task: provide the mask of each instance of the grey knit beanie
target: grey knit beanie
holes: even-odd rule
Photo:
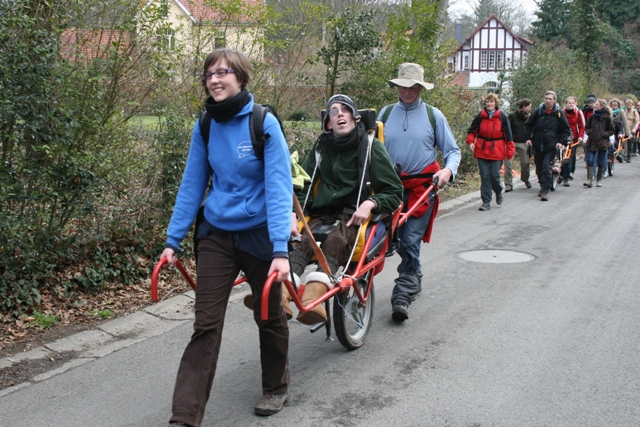
[[[330,133],[326,126],[327,122],[329,119],[329,110],[331,105],[337,102],[342,104],[346,106],[351,110],[354,120],[360,119],[361,116],[356,107],[354,102],[347,96],[342,94],[336,94],[329,99],[326,106],[326,113],[325,118],[323,124],[323,131],[326,133]]]

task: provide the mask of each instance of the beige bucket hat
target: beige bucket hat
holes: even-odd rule
[[[412,63],[403,63],[399,65],[398,74],[398,78],[387,81],[390,87],[400,86],[408,88],[418,84],[422,86],[427,90],[431,90],[434,86],[433,84],[424,82],[424,68],[418,64]]]

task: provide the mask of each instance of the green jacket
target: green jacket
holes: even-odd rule
[[[337,214],[342,213],[344,208],[357,209],[356,205],[361,179],[358,172],[358,150],[355,148],[345,152],[323,152],[319,168],[315,175],[313,185],[314,190],[310,193],[306,204],[305,211],[313,216],[325,214]],[[397,209],[402,199],[403,187],[384,146],[379,140],[373,139],[370,169],[370,178],[373,194],[371,198],[375,201],[377,206],[373,209],[371,213],[390,213]],[[302,165],[307,173],[312,177],[316,162],[315,151],[311,150]],[[302,192],[296,194],[302,206],[310,186],[306,185]]]

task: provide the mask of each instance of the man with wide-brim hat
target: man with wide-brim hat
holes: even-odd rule
[[[399,66],[398,78],[389,80],[388,82],[390,87],[400,86],[406,88],[410,88],[417,84],[428,90],[434,89],[434,85],[430,83],[424,82],[424,70],[420,65],[413,63],[404,63]]]
[[[384,123],[384,134],[385,146],[393,163],[400,172],[404,190],[404,202],[407,207],[417,200],[436,179],[440,188],[452,180],[460,163],[461,154],[445,117],[438,109],[424,103],[421,98],[422,89],[431,90],[435,85],[424,81],[424,68],[417,63],[402,63],[398,69],[398,77],[388,81],[390,87],[397,88],[399,101],[382,109],[378,119]],[[405,321],[409,317],[408,310],[411,303],[422,289],[422,281],[423,275],[420,258],[420,246],[423,241],[428,242],[437,210],[438,199],[433,191],[429,198],[429,205],[425,205],[413,214],[399,230],[398,234],[400,242],[398,251],[402,258],[391,299],[392,307],[392,318],[397,321]],[[437,149],[441,150],[445,167],[441,169],[437,159]]]

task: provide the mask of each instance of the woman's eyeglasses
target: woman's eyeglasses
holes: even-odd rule
[[[217,79],[218,78],[222,78],[226,76],[227,74],[231,73],[235,73],[235,70],[231,69],[227,69],[222,68],[218,69],[213,72],[208,72],[203,75],[203,80],[207,81],[211,79],[211,77],[215,75]]]

